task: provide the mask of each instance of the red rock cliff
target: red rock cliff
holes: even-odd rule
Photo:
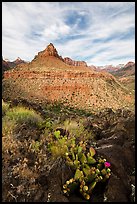
[[[64,62],[69,65],[74,66],[87,66],[86,62],[84,61],[76,61],[71,59],[67,57],[65,59],[64,57]]]

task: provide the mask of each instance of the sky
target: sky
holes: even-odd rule
[[[18,57],[26,61],[31,61],[39,51],[41,51],[45,49],[49,43],[53,43],[59,54],[63,57],[69,57],[74,60],[86,61],[89,66],[92,65],[99,66],[125,64],[129,61],[135,62],[135,2],[2,2],[2,57],[13,61]]]

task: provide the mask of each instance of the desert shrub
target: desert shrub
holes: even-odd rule
[[[2,100],[2,116],[4,116],[9,109],[9,103],[7,103]]]
[[[80,140],[83,139],[81,140],[87,141],[89,138],[92,139],[93,135],[90,130],[90,132],[88,132],[88,131],[84,126],[82,122],[83,121],[78,120],[80,121],[78,122],[74,120],[68,120],[68,119],[64,121],[64,128],[69,132],[72,137],[74,136],[76,138]]]
[[[49,129],[47,130],[52,131],[54,123],[53,125],[53,123],[50,118],[48,118],[38,123],[38,126],[40,130]]]
[[[5,120],[10,120],[14,121],[19,124],[25,124],[34,126],[38,126],[38,122],[39,124],[42,120],[41,116],[37,113],[34,110],[23,107],[15,107],[7,111],[5,116]]]
[[[7,164],[10,160],[14,160],[13,157],[17,157],[18,153],[19,153],[19,149],[21,146],[21,144],[19,140],[16,140],[14,133],[14,129],[15,129],[17,124],[16,123],[15,121],[5,119],[5,115],[2,119],[2,155],[3,161],[7,166]]]
[[[11,154],[15,156],[17,156],[18,150],[21,145],[20,141],[15,140],[12,136],[13,135],[7,134],[9,135],[4,136],[6,135],[3,135],[2,140],[2,153],[3,159],[5,154],[9,156],[6,156],[6,158],[9,157],[10,159],[11,155]]]
[[[64,121],[64,126],[66,130],[70,131],[74,129],[77,129],[78,127],[78,123],[74,120],[70,120],[68,119]]]
[[[17,125],[15,121],[11,120],[8,120],[5,116],[2,120],[2,135],[4,136],[13,135],[13,131],[16,126]]]
[[[38,137],[36,134],[38,133],[37,128],[38,130],[38,125],[42,120],[41,116],[34,111],[23,107],[13,107],[15,108],[10,108],[3,117],[2,120],[2,136],[5,137],[10,137],[12,142],[12,138],[16,143],[18,139],[23,140],[26,138],[28,139],[32,137]],[[5,138],[4,139],[6,142]]]

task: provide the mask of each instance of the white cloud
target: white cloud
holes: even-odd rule
[[[110,64],[114,64],[118,62],[122,63],[121,60],[134,60],[135,54],[135,41],[133,33],[131,39],[129,31],[135,29],[135,14],[134,9],[135,5],[134,2],[2,2],[2,55],[7,58],[13,60],[19,56],[25,60],[32,60],[37,53],[45,48],[51,41],[55,46],[61,56],[65,57],[67,56],[77,60],[83,60],[85,59],[88,64],[101,65]],[[76,19],[70,18],[70,14],[76,14]],[[127,34],[127,38],[123,37]],[[82,19],[84,20],[82,25]]]
[[[45,28],[43,33],[43,37],[44,36],[50,40],[50,39],[53,40],[53,39],[55,40],[64,35],[65,35],[69,34],[70,30],[70,27],[60,22],[59,23],[51,25],[49,28]]]

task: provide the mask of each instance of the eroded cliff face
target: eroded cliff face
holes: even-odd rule
[[[126,68],[135,66],[135,63],[133,62],[129,62],[123,67]]]
[[[71,59],[67,57],[65,59],[64,57],[64,62],[69,65],[76,66],[87,66],[87,63],[84,61],[76,61]]]
[[[24,98],[30,100],[36,100],[39,102],[50,101],[54,102],[55,101],[63,102],[63,103],[74,107],[93,110],[108,107],[116,109],[125,106],[130,106],[134,104],[134,100],[132,96],[116,81],[115,77],[108,73],[98,72],[94,71],[89,68],[85,66],[73,66],[65,64],[62,59],[58,54],[57,50],[54,48],[53,44],[49,44],[45,50],[41,52],[29,63],[18,65],[14,70],[5,72],[3,82],[3,99],[7,99]]]
[[[124,89],[120,86],[112,75],[107,75],[103,73],[91,72],[83,72],[61,71],[35,72],[37,71],[30,72],[32,71],[14,71],[10,72],[5,72],[4,76],[3,85],[3,96],[4,98],[9,95],[13,98],[24,97],[31,98],[36,98],[40,101],[48,100],[53,102],[55,101],[59,101],[71,106],[77,107],[78,108],[89,109],[91,110],[105,108],[105,107],[118,108],[131,103],[132,101],[132,97],[126,93]],[[9,88],[5,88],[7,83],[11,86],[11,90],[8,95]],[[20,86],[20,92],[15,90]]]

